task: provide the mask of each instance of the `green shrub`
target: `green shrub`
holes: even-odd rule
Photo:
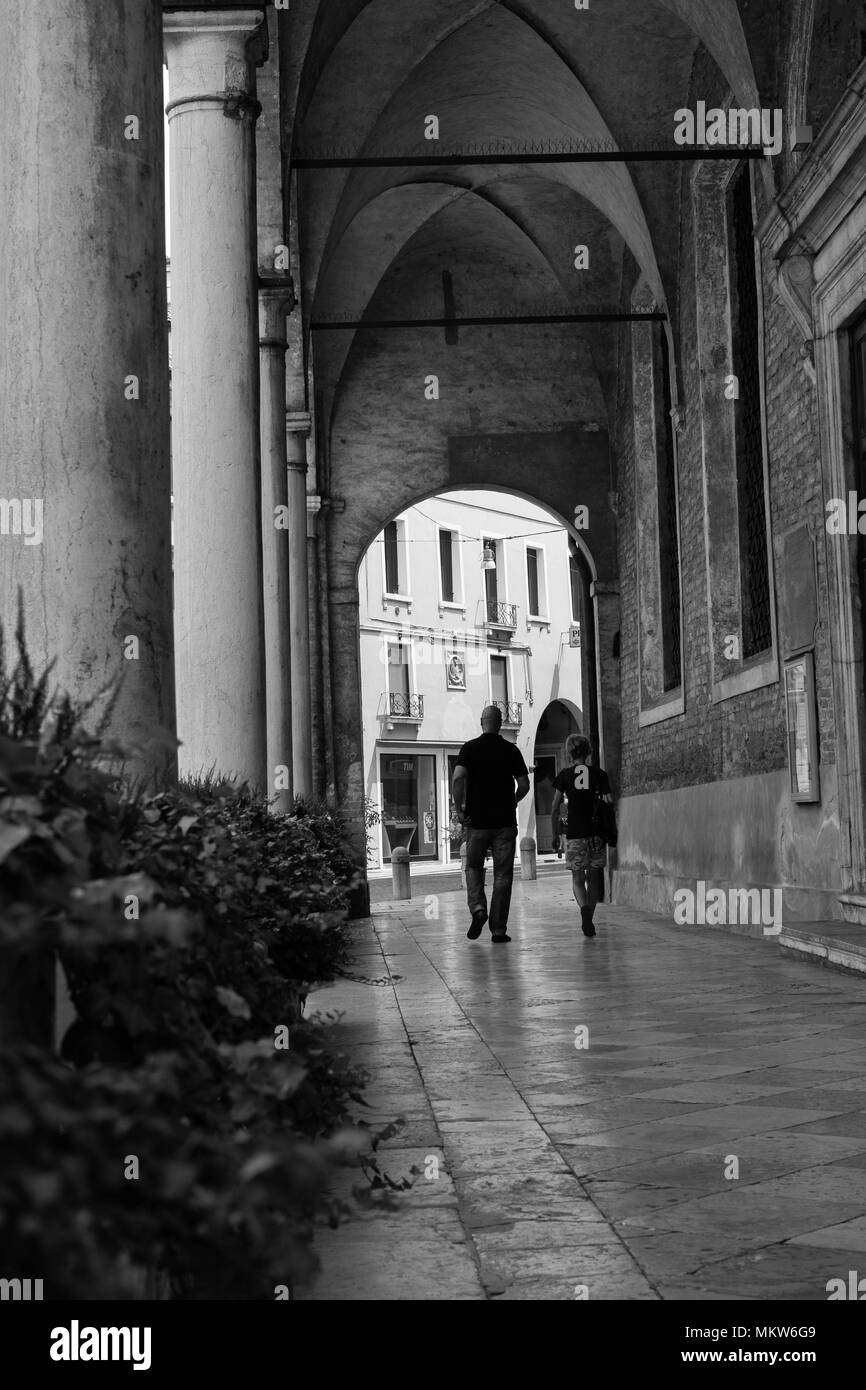
[[[303,1000],[312,982],[334,978],[343,960],[346,908],[355,870],[337,818],[304,806],[291,818],[272,816],[263,798],[211,782],[145,795],[130,792],[105,765],[119,750],[84,731],[80,712],[47,699],[47,676],[33,677],[19,624],[17,666],[9,677],[0,662],[0,967],[0,1008],[21,972],[60,956],[78,1016],[62,1041],[62,1058],[9,1036],[0,1058],[0,1244],[8,1277],[43,1277],[48,1297],[141,1297],[142,1271],[161,1269],[178,1298],[273,1298],[275,1285],[293,1285],[312,1270],[311,1231],[316,1213],[339,1214],[326,1197],[331,1164],[359,1147],[346,1129],[363,1077],[329,1049],[324,1025],[303,1019]],[[138,1177],[123,1176],[129,1158],[137,1159]]]

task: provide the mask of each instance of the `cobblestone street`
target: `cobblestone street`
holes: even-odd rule
[[[599,907],[597,939],[582,938],[565,872],[515,886],[507,947],[466,941],[467,914],[462,893],[428,897],[421,883],[412,902],[377,904],[374,917],[357,926],[350,979],[311,997],[309,1009],[344,1011],[336,1041],[373,1075],[364,1119],[376,1129],[402,1115],[406,1127],[379,1150],[381,1168],[396,1182],[418,1169],[412,1189],[395,1197],[395,1210],[369,1212],[318,1238],[323,1274],[304,1298],[402,1300],[827,1299],[827,1282],[866,1265],[866,994],[863,980],[783,957],[776,942],[672,923],[628,908]]]

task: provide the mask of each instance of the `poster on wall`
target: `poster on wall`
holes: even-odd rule
[[[459,652],[446,652],[446,667],[447,689],[465,691],[466,685],[465,660]]]

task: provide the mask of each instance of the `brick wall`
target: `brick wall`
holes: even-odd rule
[[[783,682],[712,704],[705,541],[695,263],[695,229],[692,212],[691,165],[683,165],[676,331],[680,391],[686,422],[678,440],[685,713],[648,728],[639,728],[639,644],[634,515],[634,453],[629,346],[624,338],[626,364],[620,376],[615,447],[619,477],[619,540],[622,610],[622,793],[631,794],[785,769],[787,762]],[[778,294],[773,262],[765,256],[762,277],[765,346],[770,522],[774,537],[810,516],[818,534],[819,625],[815,656],[821,760],[835,760],[835,736],[828,636],[828,603],[815,390],[801,366],[801,340]],[[697,55],[690,104],[702,96],[711,105],[724,103],[726,90],[715,67],[705,54]],[[761,178],[756,179],[758,220],[767,206]]]

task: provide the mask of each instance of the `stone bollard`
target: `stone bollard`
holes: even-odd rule
[[[460,850],[461,874],[461,882],[464,892],[467,888],[466,875],[467,844],[465,840],[461,843]]]
[[[527,835],[520,840],[521,880],[535,880],[537,876],[537,866],[536,843],[533,837]]]
[[[392,893],[393,899],[399,900],[411,899],[410,862],[409,851],[404,847],[397,847],[392,854],[393,888]]]

